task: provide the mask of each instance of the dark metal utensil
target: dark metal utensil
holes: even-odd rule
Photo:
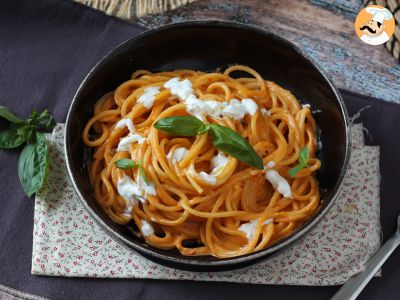
[[[400,214],[397,219],[397,230],[387,241],[370,259],[366,264],[366,268],[365,271],[356,274],[349,279],[330,300],[341,300],[343,299],[354,300],[359,294],[387,259],[397,247],[400,243]]]

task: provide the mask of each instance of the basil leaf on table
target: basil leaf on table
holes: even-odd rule
[[[212,142],[216,148],[227,154],[228,154],[249,165],[262,170],[263,168],[263,162],[261,158],[250,144],[240,135],[233,130],[229,128],[220,125],[212,124],[211,123],[210,127]]]
[[[30,143],[25,146],[20,155],[18,163],[18,173],[20,181],[26,194],[30,197],[38,191],[42,186],[46,178],[47,173],[48,169],[49,160],[48,155],[48,146],[44,134],[37,132],[36,135],[35,143]]]
[[[5,149],[9,149],[16,148],[23,144],[28,138],[28,136],[20,135],[18,129],[10,129],[2,132],[0,132],[0,148]]]
[[[183,136],[194,136],[208,131],[209,126],[200,120],[195,117],[191,116],[174,116],[170,117],[163,118],[157,121],[154,125],[156,129],[160,130],[172,135]]]
[[[23,120],[17,117],[9,108],[4,106],[0,106],[0,117],[1,117],[7,120],[12,123],[22,123],[23,121]]]
[[[38,111],[33,111],[31,115],[27,118],[26,123],[34,126],[38,129],[42,129],[51,130],[56,124],[56,122],[54,118],[48,111],[49,110],[45,110],[40,113],[36,112]]]

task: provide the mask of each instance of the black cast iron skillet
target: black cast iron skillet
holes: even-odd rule
[[[295,46],[282,38],[260,28],[237,23],[218,21],[193,21],[166,26],[147,31],[125,42],[104,57],[90,72],[80,86],[71,104],[66,123],[65,144],[65,153],[69,174],[82,203],[96,221],[109,235],[147,258],[164,265],[194,271],[222,271],[246,266],[267,258],[303,235],[320,221],[331,206],[337,195],[347,168],[350,153],[348,116],[339,92],[319,67]],[[195,257],[185,257],[175,250],[160,250],[146,244],[137,234],[137,228],[133,225],[122,226],[114,223],[102,210],[95,200],[88,175],[88,161],[91,151],[84,146],[81,137],[83,128],[93,113],[93,108],[96,102],[102,95],[115,89],[118,85],[127,80],[135,70],[142,69],[153,71],[163,71],[184,68],[206,71],[213,71],[219,68],[223,69],[233,64],[244,64],[256,69],[264,78],[275,82],[292,92],[301,102],[310,104],[313,110],[321,111],[314,115],[321,132],[320,136],[323,146],[319,156],[322,161],[322,166],[317,175],[322,195],[322,202],[316,213],[290,236],[256,253],[228,259],[219,259],[211,256]]]

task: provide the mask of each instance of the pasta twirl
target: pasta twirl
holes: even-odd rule
[[[221,258],[231,257],[251,253],[265,248],[290,234],[316,211],[320,201],[318,183],[314,174],[320,167],[320,161],[315,158],[316,144],[316,124],[309,107],[301,105],[292,94],[275,83],[264,80],[255,70],[238,64],[227,69],[222,73],[207,73],[189,70],[153,73],[143,70],[134,72],[131,79],[123,83],[112,92],[103,96],[94,107],[94,114],[83,130],[83,142],[94,149],[90,170],[90,177],[97,201],[113,221],[123,225],[134,221],[146,242],[160,249],[178,249],[181,254],[189,256],[212,255]],[[216,149],[211,142],[209,134],[203,134],[192,137],[172,136],[156,129],[153,124],[163,117],[192,115],[207,123],[218,124],[234,130],[247,140],[263,160],[264,170],[258,170]],[[291,179],[287,172],[298,163],[299,151],[308,146],[310,156],[307,165]],[[150,182],[145,182],[139,169],[121,169],[114,166],[116,161],[127,158],[140,163]],[[248,72],[249,78],[235,78],[230,75],[235,71]]]

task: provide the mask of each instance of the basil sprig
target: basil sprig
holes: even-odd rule
[[[45,181],[48,169],[49,162],[48,151],[48,146],[44,134],[37,130],[52,130],[56,123],[52,115],[46,110],[40,113],[33,111],[31,115],[24,120],[16,116],[8,107],[0,106],[0,116],[10,122],[10,129],[0,132],[0,149],[9,149],[16,148],[26,143],[20,155],[18,163],[18,175],[23,188],[26,194],[30,197],[40,189]]]
[[[292,178],[300,171],[303,169],[308,167],[308,164],[310,152],[308,147],[306,146],[300,150],[298,158],[299,164],[289,170],[289,176]]]
[[[261,158],[247,140],[245,139],[236,132],[230,128],[215,124],[205,124],[200,120],[192,116],[172,116],[174,117],[169,117],[158,120],[153,126],[157,129],[172,135],[185,136],[193,136],[211,131],[211,140],[214,146],[219,150],[245,163],[258,169],[263,169],[263,162]]]
[[[121,159],[114,162],[114,163],[116,167],[122,169],[126,169],[139,168],[139,172],[141,177],[143,178],[144,182],[148,185],[150,184],[149,180],[142,165],[142,161],[138,160],[140,161],[136,162],[130,159]]]

